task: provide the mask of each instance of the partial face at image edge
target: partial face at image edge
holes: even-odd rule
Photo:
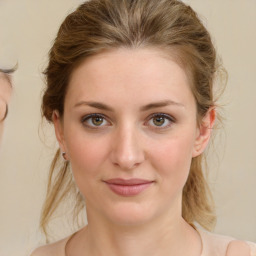
[[[0,141],[1,141],[3,133],[4,123],[8,113],[8,106],[11,96],[12,89],[10,81],[6,74],[0,72]]]

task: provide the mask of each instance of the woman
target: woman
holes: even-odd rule
[[[50,172],[47,196],[42,213],[41,226],[45,232],[50,218],[58,206],[71,191],[77,192],[77,197],[75,214],[86,206],[88,224],[72,235],[56,243],[37,248],[32,255],[69,255],[158,255],[193,256],[256,255],[256,248],[254,244],[214,235],[195,227],[196,222],[206,229],[211,230],[215,222],[214,208],[210,192],[202,171],[203,153],[210,139],[212,129],[217,118],[216,101],[213,91],[213,83],[220,68],[217,62],[215,50],[209,34],[192,9],[179,1],[171,0],[92,0],[83,4],[63,21],[49,56],[49,64],[46,70],[47,86],[43,96],[42,111],[44,117],[54,124],[56,136],[60,147],[53,160]]]
[[[15,70],[12,70],[0,69],[0,140],[2,139],[4,124],[4,120],[6,119],[8,112],[8,105],[11,95],[12,88],[10,79],[9,74],[13,72]]]

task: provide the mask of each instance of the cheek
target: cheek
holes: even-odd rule
[[[76,133],[71,134],[70,138],[67,139],[68,143],[66,145],[68,150],[68,154],[70,161],[74,177],[80,190],[84,183],[88,184],[92,179],[92,177],[97,180],[97,176],[101,173],[99,173],[100,167],[105,160],[107,156],[108,149],[107,147],[108,143],[106,139],[98,140],[92,137],[84,136],[86,135],[82,134]]]
[[[193,140],[191,140],[191,136],[184,136],[170,139],[161,144],[161,147],[156,145],[151,149],[153,149],[151,153],[152,164],[156,170],[158,170],[159,179],[163,182],[170,184],[171,182],[173,186],[178,186],[180,187],[184,185],[188,176],[190,168],[192,158],[193,146]]]

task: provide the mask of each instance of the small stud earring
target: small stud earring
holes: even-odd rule
[[[62,156],[65,161],[67,161],[66,152],[62,152]]]

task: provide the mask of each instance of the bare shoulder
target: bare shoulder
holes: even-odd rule
[[[30,256],[65,256],[65,247],[67,242],[69,238],[64,238],[66,239],[63,239],[54,243],[42,246],[34,250]]]
[[[235,240],[233,240],[228,244],[226,256],[251,256],[251,250],[249,244],[243,241]]]
[[[238,256],[256,256],[256,244],[252,242],[247,241],[243,241],[235,239],[232,237],[221,235],[216,234],[202,230],[199,229],[199,233],[201,236],[203,247],[203,251],[202,255],[207,255]]]
[[[55,252],[52,250],[52,246],[50,245],[44,245],[46,246],[42,246],[34,250],[30,256],[43,256],[50,255],[48,256],[54,255],[53,253]]]

